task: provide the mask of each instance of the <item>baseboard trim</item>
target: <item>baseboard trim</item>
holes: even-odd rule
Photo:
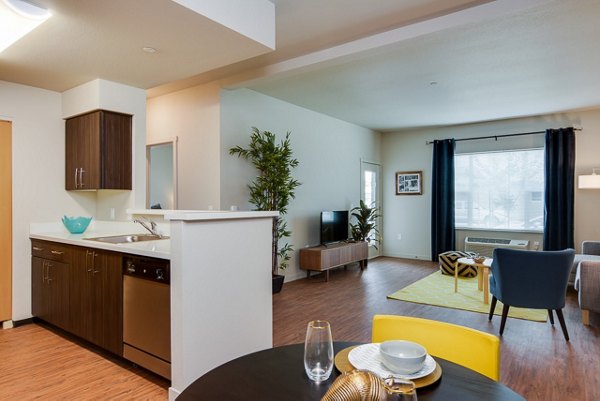
[[[382,256],[389,257],[399,258],[410,259],[419,260],[430,261],[431,263],[431,256],[419,255],[400,254],[392,253],[386,253]]]
[[[13,326],[16,327],[17,327],[33,323],[35,322],[34,317],[20,320],[13,321]]]
[[[175,401],[176,399],[181,393],[180,391],[171,386],[168,390],[168,395],[169,401]]]

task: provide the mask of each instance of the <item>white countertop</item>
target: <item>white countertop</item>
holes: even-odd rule
[[[126,211],[129,215],[154,216],[161,217],[167,220],[198,221],[205,220],[219,220],[242,219],[260,218],[271,217],[275,217],[279,215],[279,213],[275,211],[251,211],[229,210],[177,210],[155,209],[128,209]]]
[[[87,230],[81,234],[72,234],[68,232],[61,222],[53,223],[32,223],[30,226],[30,238],[56,242],[79,246],[88,247],[144,256],[166,259],[170,259],[171,255],[170,248],[171,239],[164,239],[152,241],[143,241],[132,243],[113,244],[109,243],[89,240],[86,238],[91,238],[108,236],[147,233],[143,227],[136,223],[130,222],[96,221],[94,219]],[[159,225],[159,231],[163,234],[168,235],[168,222],[165,226]]]
[[[243,219],[266,218],[276,217],[280,214],[276,211],[174,211],[165,215],[165,219],[170,220],[192,221],[215,220],[236,220]]]
[[[30,228],[30,238],[57,242],[79,246],[95,248],[132,254],[167,259],[171,260],[171,240],[167,239],[116,244],[87,240],[90,238],[120,235],[148,233],[142,226],[132,221],[99,221],[93,220],[85,232],[81,234],[70,234],[61,222],[41,223],[31,223]],[[205,211],[183,210],[170,210],[164,217],[166,221],[157,221],[160,234],[169,235],[170,231],[170,224],[169,220],[176,221],[193,222],[223,220],[233,220],[263,218],[269,218],[278,216],[278,212],[266,211]],[[145,210],[127,210],[136,214],[144,214]]]

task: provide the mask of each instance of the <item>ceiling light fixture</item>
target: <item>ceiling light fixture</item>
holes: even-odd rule
[[[156,53],[157,50],[155,48],[147,46],[148,47],[143,47],[142,50],[147,53]]]
[[[579,179],[578,184],[578,189],[600,189],[600,174],[597,174],[597,171],[600,171],[600,168],[594,168],[591,175],[581,175],[577,178]]]
[[[21,38],[26,35],[50,17],[51,13],[46,9],[26,1],[22,0],[0,0],[0,52],[3,51]]]

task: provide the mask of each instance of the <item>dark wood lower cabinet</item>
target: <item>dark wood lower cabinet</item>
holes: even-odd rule
[[[34,315],[54,325],[66,330],[70,330],[69,303],[69,265],[65,263],[59,262],[38,257],[32,257],[32,311]]]
[[[56,326],[66,330],[70,330],[69,301],[69,284],[71,252],[68,246],[45,241],[32,240],[32,314]]]
[[[51,242],[32,240],[32,315],[61,328],[116,354],[122,355],[122,281],[122,257],[121,253],[61,244],[55,244]],[[63,261],[44,258],[59,258]],[[64,259],[67,254],[68,260]]]
[[[72,332],[77,335],[99,346],[117,354],[122,355],[122,256],[118,253],[89,248],[74,247],[73,256],[73,266],[71,280],[71,297],[72,305],[71,312]]]

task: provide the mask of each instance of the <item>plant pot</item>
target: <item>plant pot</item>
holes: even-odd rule
[[[285,276],[281,275],[273,275],[272,278],[272,293],[275,294],[281,292],[284,281]]]

